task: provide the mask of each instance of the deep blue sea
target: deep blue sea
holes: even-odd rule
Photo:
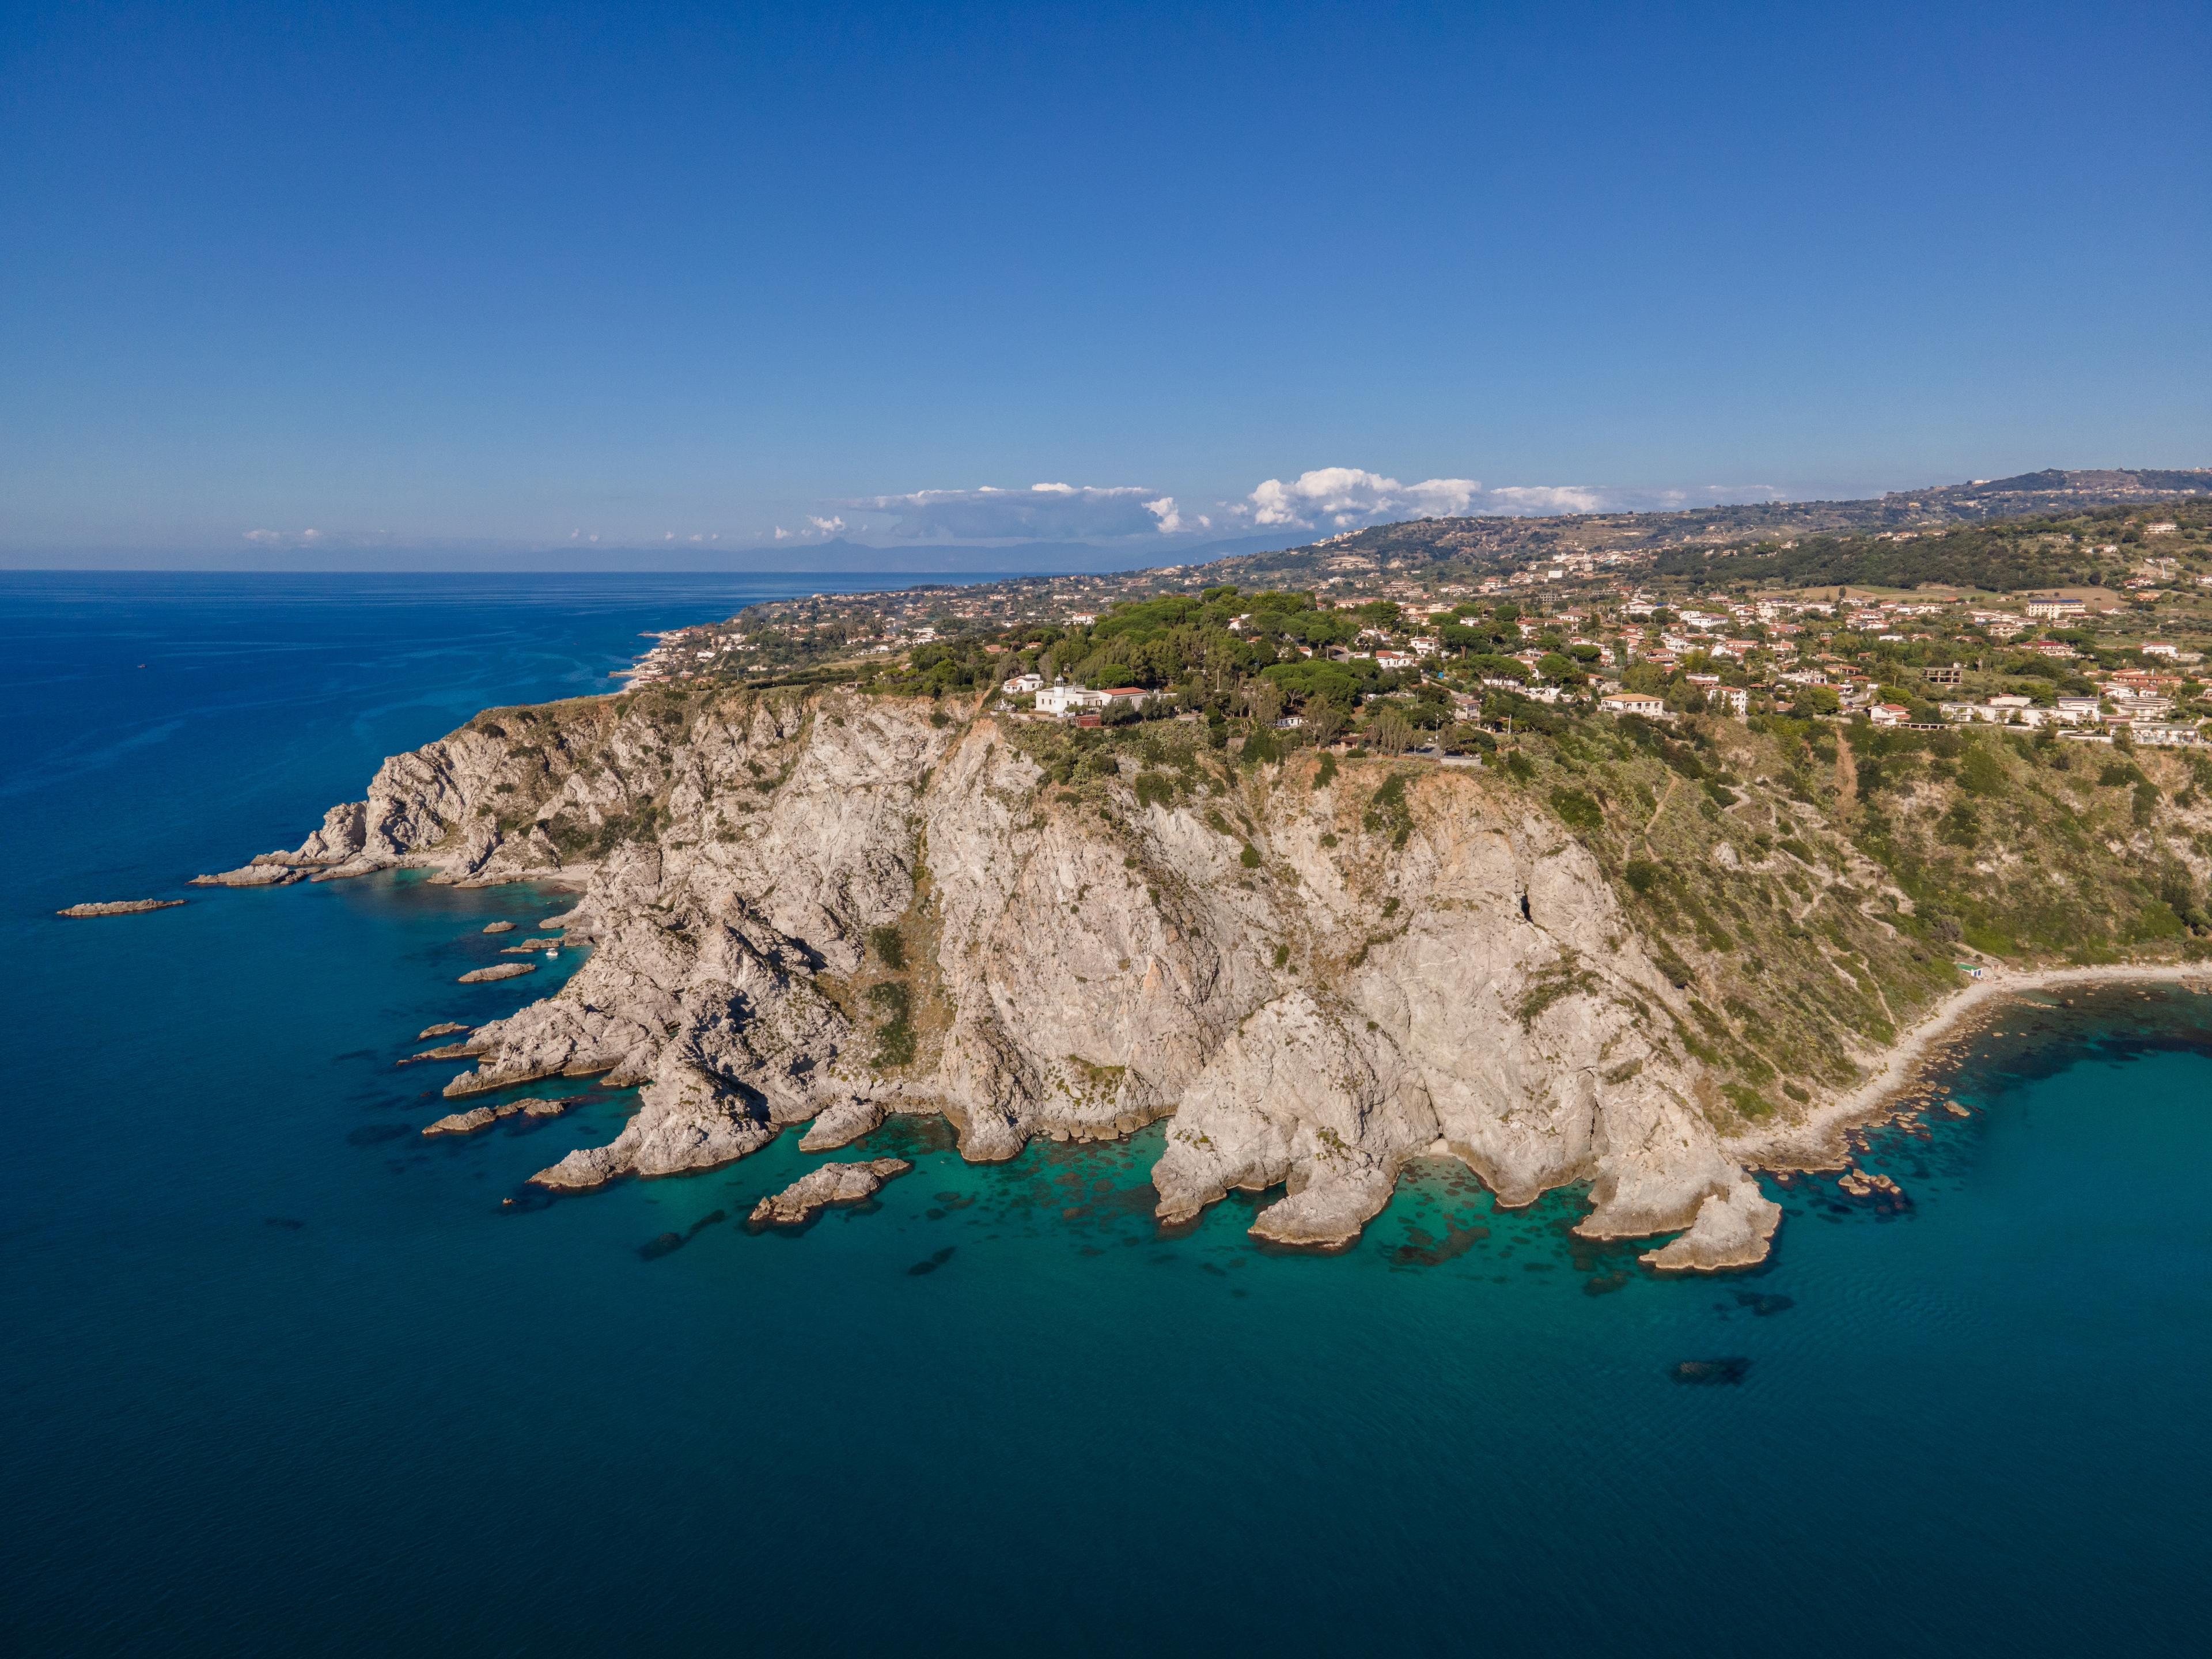
[[[2212,998],[2132,992],[2011,1010],[1962,1057],[1955,1084],[1972,1115],[1879,1134],[1868,1164],[1895,1176],[1910,1206],[1853,1201],[1817,1176],[1771,1187],[1789,1209],[1774,1261],[1752,1275],[1671,1282],[1571,1238],[1572,1194],[1504,1214],[1464,1177],[1412,1180],[1358,1247],[1331,1258],[1267,1252],[1243,1234],[1255,1202],[1224,1202],[1188,1237],[1160,1237],[1148,1215],[1152,1138],[969,1169],[933,1128],[888,1129],[863,1146],[920,1159],[877,1203],[787,1237],[744,1231],[745,1211],[809,1164],[791,1141],[714,1173],[508,1206],[527,1174],[617,1130],[623,1097],[586,1085],[568,1117],[447,1144],[421,1140],[450,1066],[396,1066],[433,1021],[488,1018],[554,985],[455,985],[495,950],[482,926],[560,908],[548,893],[446,890],[402,877],[244,892],[185,889],[184,878],[298,840],[391,753],[439,735],[483,705],[601,690],[654,630],[817,579],[74,577],[0,574],[0,858],[11,1049],[0,1182],[0,1643],[9,1654],[1124,1653],[1709,1655],[2204,1653],[2212,1644]],[[185,908],[93,922],[50,914],[81,900],[190,896]]]

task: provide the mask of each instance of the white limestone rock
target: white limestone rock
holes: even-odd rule
[[[491,714],[380,768],[364,800],[340,809],[278,868],[331,877],[404,865],[456,884],[554,878],[581,888],[574,908],[543,923],[593,949],[557,993],[469,1033],[477,1065],[446,1087],[455,1098],[559,1075],[641,1085],[638,1110],[610,1144],[574,1152],[533,1178],[555,1188],[706,1168],[745,1156],[801,1122],[810,1151],[847,1144],[893,1112],[941,1113],[971,1160],[1015,1157],[1033,1138],[1111,1138],[1173,1117],[1154,1176],[1164,1219],[1185,1220],[1231,1188],[1284,1190],[1253,1226],[1265,1238],[1322,1248],[1347,1243],[1387,1201],[1406,1159],[1437,1152],[1461,1159],[1511,1206],[1569,1182],[1591,1183],[1584,1234],[1607,1238],[1690,1230],[1655,1255],[1673,1262],[1763,1250],[1772,1227],[1699,1103],[1711,1085],[1674,1032],[1688,1004],[1653,967],[1589,853],[1515,789],[1476,769],[1409,771],[1403,836],[1362,822],[1389,764],[1346,761],[1333,788],[1312,790],[1302,762],[1179,805],[1068,809],[989,717],[939,726],[942,705],[839,693],[734,690],[695,696],[674,725],[647,700],[598,699]],[[885,972],[866,948],[870,929],[899,924],[917,1047],[906,1063],[884,1067],[866,989]]]
[[[1644,1253],[1638,1260],[1662,1272],[1714,1271],[1753,1266],[1765,1259],[1782,1215],[1780,1206],[1766,1198],[1747,1175],[1723,1190],[1705,1198],[1689,1230],[1660,1249]]]
[[[828,1206],[861,1202],[877,1192],[887,1181],[908,1172],[913,1166],[902,1159],[885,1158],[866,1162],[827,1164],[814,1170],[779,1193],[760,1200],[748,1218],[754,1226],[790,1226],[800,1224]]]

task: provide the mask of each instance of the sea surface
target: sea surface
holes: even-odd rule
[[[1769,1184],[1789,1212],[1772,1262],[1754,1273],[1670,1282],[1571,1237],[1575,1194],[1504,1213],[1465,1176],[1425,1168],[1354,1249],[1327,1257],[1262,1249],[1243,1232],[1261,1199],[1224,1201],[1188,1235],[1163,1237],[1148,1215],[1156,1133],[1106,1149],[1038,1146],[1007,1165],[965,1167],[939,1127],[907,1122],[862,1145],[920,1163],[872,1203],[787,1237],[749,1234],[746,1211],[814,1163],[783,1141],[722,1170],[544,1203],[522,1194],[528,1174],[618,1129],[627,1097],[579,1083],[568,1116],[426,1144],[450,1065],[397,1066],[432,1022],[485,1019],[552,990],[568,963],[516,984],[456,985],[500,944],[479,930],[563,907],[542,890],[451,891],[401,876],[244,892],[185,889],[185,878],[297,842],[386,754],[439,736],[483,705],[602,691],[651,630],[714,617],[819,579],[78,577],[0,574],[0,964],[13,1030],[0,1179],[0,1648],[11,1654],[1120,1653],[1716,1655],[2203,1653],[2212,1644],[2212,997],[2133,990],[2010,1008],[1962,1054],[1949,1084],[1964,1112],[1875,1133],[1864,1164],[1896,1179],[1908,1201],[1849,1199],[1828,1176]],[[51,915],[75,901],[190,896],[186,908],[94,922]]]

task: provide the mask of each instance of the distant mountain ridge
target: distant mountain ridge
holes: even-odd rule
[[[2140,504],[2148,500],[2212,494],[2212,469],[2106,469],[2071,471],[2048,469],[2002,479],[1889,493],[1881,499],[1885,507],[1899,504],[1907,510],[1946,511],[1966,518],[2010,517],[2057,511],[2071,512],[2098,506]]]
[[[1417,569],[1448,560],[1522,559],[1571,552],[1650,551],[1740,545],[1749,541],[1960,528],[1995,520],[2134,507],[2160,500],[2187,501],[2212,495],[2212,469],[2046,470],[2009,477],[1894,492],[1866,500],[1763,502],[1670,511],[1604,513],[1539,518],[1492,516],[1409,520],[1355,532],[1280,553],[1262,553],[1223,559],[1206,569],[1241,584],[1304,585],[1338,574]]]

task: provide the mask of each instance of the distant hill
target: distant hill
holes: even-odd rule
[[[2003,590],[2064,584],[2075,579],[2076,558],[2008,538],[1876,543],[1881,534],[1943,532],[2000,520],[2057,517],[2142,507],[2155,501],[2212,500],[2212,469],[2053,471],[1937,487],[1856,501],[1758,503],[1669,512],[1598,514],[1542,518],[1474,517],[1417,520],[1378,526],[1285,551],[1227,558],[1207,568],[1220,579],[1246,585],[1310,585],[1336,574],[1420,574],[1444,562],[1480,569],[1574,551],[1657,552],[1662,574],[1704,568],[1706,554],[1766,544],[1758,571],[1731,561],[1729,579],[1808,585],[1836,581],[1897,586],[1937,580]],[[1932,574],[1930,560],[1941,557],[1953,574]]]
[[[2152,500],[2212,495],[2212,469],[2063,471],[2051,469],[2002,479],[1892,493],[1881,498],[1881,504],[1910,512],[1938,513],[1961,519],[1982,520],[2056,514],[2074,514],[2100,507],[2139,505]]]

